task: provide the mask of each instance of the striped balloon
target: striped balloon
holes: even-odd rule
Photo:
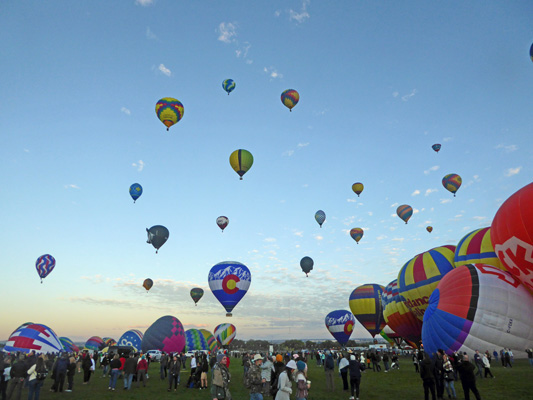
[[[75,345],[72,340],[66,337],[59,337],[59,339],[63,347],[64,351],[69,352],[79,352],[79,350],[78,346]]]
[[[282,92],[281,96],[281,100],[284,105],[291,111],[294,106],[299,102],[299,94],[296,90],[292,89],[289,89]]]
[[[456,267],[467,264],[476,264],[478,263],[491,265],[504,270],[506,269],[501,263],[496,254],[491,239],[491,231],[490,226],[472,231],[460,240],[457,246],[455,253],[454,262]]]
[[[449,272],[455,267],[454,258],[456,247],[449,245],[437,247],[415,256],[402,267],[398,275],[398,281],[399,295],[404,298],[404,303],[421,321],[428,304],[430,295],[437,286],[442,277]]]
[[[49,353],[55,353],[63,351],[63,345],[53,330],[45,325],[39,324],[31,324],[19,327],[16,331],[11,334],[6,343],[2,351],[15,353],[17,352],[28,353],[31,351],[44,354]]]
[[[104,343],[104,347],[108,347],[116,345],[117,343],[113,338],[107,337],[105,337],[102,339]]]
[[[384,290],[383,286],[376,284],[365,284],[354,289],[349,298],[349,305],[353,314],[357,319],[373,337],[378,334],[386,325],[383,315],[383,309],[381,301],[382,294]]]
[[[230,156],[229,161],[231,166],[234,170],[240,177],[240,180],[242,180],[243,175],[250,169],[254,162],[253,155],[249,151],[242,149],[238,149],[233,152]]]
[[[229,345],[233,340],[236,336],[236,327],[232,324],[227,323],[223,323],[215,327],[214,332],[214,336],[216,340],[221,347]]]
[[[46,254],[39,257],[36,262],[36,269],[41,279],[42,284],[42,280],[50,274],[54,268],[56,264],[56,261],[54,257],[48,254]]]
[[[169,128],[181,120],[184,114],[184,108],[182,103],[178,100],[174,98],[168,97],[159,100],[156,104],[155,110],[158,117],[161,121],[167,128],[168,132]]]
[[[413,213],[413,210],[411,206],[407,205],[400,205],[397,209],[397,215],[407,224]]]
[[[186,346],[185,351],[209,350],[207,340],[201,331],[197,329],[190,329],[185,332]]]
[[[455,194],[460,187],[462,183],[462,179],[459,175],[455,174],[447,174],[442,180],[442,185],[455,196]]]
[[[205,329],[200,329],[200,331],[204,336],[207,342],[208,349],[210,353],[215,353],[218,349],[218,344],[215,338],[211,332]]]
[[[96,352],[104,348],[105,346],[102,338],[98,336],[93,336],[86,341],[85,346],[86,349],[92,350]]]
[[[352,228],[350,231],[350,236],[351,236],[353,240],[355,240],[358,245],[359,240],[360,241],[364,234],[364,232],[362,228]]]

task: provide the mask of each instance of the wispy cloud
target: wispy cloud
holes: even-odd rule
[[[237,58],[240,58],[242,56],[243,59],[246,59],[248,55],[248,52],[251,47],[251,44],[247,42],[245,42],[239,49],[235,50],[235,51]]]
[[[303,237],[303,232],[301,231],[296,231],[295,230],[294,235],[299,237]]]
[[[301,148],[304,147],[308,146],[309,144],[309,142],[305,143],[298,143],[297,147]]]
[[[273,79],[279,78],[283,78],[283,74],[279,73],[274,67],[264,67],[263,71]]]
[[[268,243],[273,243],[277,241],[277,239],[276,238],[268,237],[270,238],[265,238],[264,241]]]
[[[165,66],[164,64],[160,64],[158,68],[159,71],[165,75],[170,77],[172,73],[171,74],[171,70],[166,67]]]
[[[289,157],[293,155],[294,154],[294,150],[288,150],[284,152],[283,151],[282,156],[289,156]]]
[[[431,173],[432,172],[439,170],[440,166],[436,165],[437,166],[433,166],[427,170],[424,171],[424,174],[427,175]]]
[[[510,177],[517,174],[521,171],[522,167],[520,166],[521,167],[511,168],[507,169],[505,173],[506,176],[509,177]]]
[[[508,145],[500,144],[496,146],[495,145],[495,149],[503,149],[506,153],[510,153],[517,150],[518,148],[518,146],[514,145]]]
[[[441,199],[440,202],[440,204],[446,204],[451,202],[453,200],[449,199]]]
[[[121,110],[121,112],[125,113],[127,115],[131,115],[131,111],[127,108],[126,107],[122,107]]]
[[[323,237],[319,235],[316,235],[314,236],[317,241],[319,241],[323,240]]]
[[[406,102],[410,100],[413,96],[414,97],[417,92],[417,89],[413,89],[410,93],[405,95],[401,97],[402,101]]]
[[[399,92],[398,91],[394,91],[392,94],[393,97],[395,98],[399,96]]]
[[[448,142],[453,140],[453,138],[451,137],[445,137],[444,139],[443,137],[443,142]]]
[[[155,2],[155,0],[135,0],[135,4],[138,5],[146,7],[154,4]]]
[[[410,195],[412,196],[416,196],[420,194],[421,193],[420,190],[416,189],[418,190],[416,190]]]
[[[149,27],[147,27],[146,30],[146,37],[149,39],[153,40],[157,39],[157,36],[153,33]]]
[[[300,11],[295,11],[291,9],[289,11],[289,19],[292,20],[296,21],[298,23],[302,23],[306,21],[306,20],[310,18],[310,16],[307,10],[307,6],[309,5],[310,1],[311,0],[303,0],[302,5]]]
[[[232,23],[227,23],[223,22],[219,24],[218,31],[219,35],[218,40],[221,41],[225,43],[230,43],[234,41],[235,41],[235,37],[237,36],[236,29],[236,25]]]
[[[482,222],[480,221],[484,221],[488,219],[488,217],[484,216],[476,216],[472,217],[474,220]]]
[[[425,192],[425,196],[427,196],[431,194],[432,193],[437,192],[437,189],[427,189]]]
[[[63,186],[65,187],[63,188],[70,189],[80,189],[80,187],[75,184],[68,184]]]
[[[133,167],[137,167],[137,169],[139,172],[143,170],[145,165],[146,164],[142,161],[144,160],[140,160],[136,163],[132,163],[132,164]]]

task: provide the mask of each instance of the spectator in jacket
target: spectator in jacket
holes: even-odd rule
[[[123,367],[124,383],[124,390],[130,390],[131,388],[132,383],[134,375],[136,374],[137,362],[136,358],[135,358],[134,354],[130,354],[128,358],[125,360],[124,369]]]
[[[435,366],[427,353],[424,353],[424,358],[420,365],[420,376],[423,381],[424,395],[425,400],[429,400],[429,391],[431,393],[432,400],[435,400]]]
[[[326,356],[324,364],[324,368],[326,377],[326,390],[329,391],[333,392],[334,390],[334,361],[330,351],[328,349],[326,352]]]
[[[29,390],[28,395],[28,400],[38,400],[40,395],[40,390],[44,383],[44,379],[38,379],[38,374],[46,374],[47,372],[44,362],[43,358],[39,357],[33,365],[29,368],[27,372],[28,378],[28,386]]]
[[[72,355],[69,359],[69,363],[67,367],[67,376],[68,388],[64,391],[67,392],[72,392],[73,388],[74,381],[74,377],[76,372],[77,365],[76,367],[76,360]]]
[[[167,390],[167,391],[171,392],[172,385],[174,382],[174,391],[176,391],[179,384],[180,371],[181,367],[181,359],[179,355],[175,354],[169,364],[168,369],[168,374],[169,386]]]
[[[457,369],[459,373],[464,394],[466,400],[470,400],[470,390],[475,394],[476,400],[481,400],[479,392],[476,386],[476,381],[474,372],[475,368],[473,364],[469,362],[469,358],[467,354],[464,354],[462,360],[462,361],[458,363]]]
[[[143,383],[143,387],[146,387],[148,365],[145,355],[142,355],[140,360],[138,361],[137,368],[137,387],[141,386],[140,385],[140,384],[141,379]]]
[[[350,355],[349,368],[351,393],[350,400],[354,400],[354,392],[357,400],[359,400],[359,396],[360,390],[359,390],[362,374],[361,376],[361,371],[364,370],[364,364],[361,364],[355,355]]]
[[[20,400],[23,384],[26,377],[27,370],[23,354],[12,364],[10,372],[10,377],[9,384],[7,390],[7,399]]]
[[[69,363],[67,354],[65,354],[60,358],[58,359],[54,366],[53,370],[53,374],[55,378],[54,383],[51,390],[55,392],[62,392],[67,372],[67,368]]]
[[[109,390],[115,391],[116,385],[117,380],[121,370],[122,364],[120,358],[118,354],[115,354],[109,365],[110,371]]]

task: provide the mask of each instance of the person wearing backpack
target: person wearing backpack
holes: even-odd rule
[[[261,377],[261,367],[263,360],[262,356],[259,354],[257,354],[253,357],[251,366],[248,371],[244,376],[244,383],[246,388],[250,390],[250,400],[263,400],[263,383],[267,381]]]
[[[229,390],[229,384],[231,380],[231,375],[227,367],[228,357],[224,354],[217,354],[217,362],[212,369],[211,384],[211,395],[214,400],[232,400],[231,394]]]
[[[39,400],[40,390],[43,385],[48,372],[45,366],[43,358],[40,355],[37,359],[35,364],[30,367],[27,373],[28,375],[28,390],[29,388],[28,396],[28,400]]]

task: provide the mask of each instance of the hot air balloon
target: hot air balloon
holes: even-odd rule
[[[353,331],[353,327],[355,322],[355,318],[353,314],[349,311],[343,310],[336,310],[329,313],[325,318],[325,323],[326,327],[340,345],[344,347],[350,338]]]
[[[205,329],[200,329],[206,340],[208,347],[209,352],[213,354],[218,350],[218,344],[215,338],[211,332]]]
[[[162,317],[157,320],[148,328],[143,337],[141,347],[143,353],[145,353],[149,350],[155,349],[167,353],[179,353],[185,350],[185,334],[182,323],[174,316],[167,315]]]
[[[426,229],[429,233],[431,233],[433,229],[433,227],[431,226],[427,226]]]
[[[245,173],[252,167],[254,159],[251,153],[244,149],[240,149],[234,151],[230,156],[229,161],[231,166],[240,177],[240,180],[242,180]]]
[[[533,293],[533,215],[531,206],[533,203],[533,183],[530,183],[513,194],[502,204],[496,213],[491,226],[491,239],[496,253],[503,266],[507,271],[521,282]]]
[[[135,203],[138,198],[142,195],[143,190],[141,185],[137,183],[135,183],[130,186],[129,191],[130,196],[131,196]]]
[[[143,283],[143,287],[147,290],[147,292],[150,290],[153,285],[153,283],[152,279],[148,278],[146,279],[145,279]]]
[[[284,105],[291,111],[294,106],[299,102],[299,94],[296,90],[292,89],[289,89],[282,92],[281,96],[281,100]]]
[[[107,337],[103,337],[104,347],[108,347],[116,345],[117,343],[113,338]]]
[[[184,108],[182,103],[178,100],[170,97],[166,97],[159,100],[156,104],[155,110],[158,117],[161,121],[167,128],[167,132],[170,127],[180,121],[183,116],[184,112]]]
[[[314,262],[312,258],[307,256],[306,256],[301,259],[300,264],[301,268],[304,273],[306,273],[306,277],[308,277],[308,273],[313,269]]]
[[[397,215],[407,224],[413,213],[413,210],[411,206],[407,205],[400,205],[397,209]]]
[[[201,288],[194,288],[190,290],[190,295],[194,302],[196,307],[199,300],[203,297],[204,293],[204,290]]]
[[[72,340],[66,337],[59,337],[59,340],[63,347],[63,351],[70,353],[76,353],[80,351],[79,347],[74,344]]]
[[[3,349],[4,352],[9,352],[14,353],[18,352],[27,353],[34,351],[41,354],[63,352],[63,345],[53,330],[45,325],[39,324],[31,324],[29,325],[24,325],[20,327],[10,335]]]
[[[326,216],[324,211],[320,210],[318,210],[315,214],[315,220],[319,225],[321,229],[323,223],[325,222]]]
[[[229,220],[227,217],[223,216],[219,216],[216,220],[216,223],[218,226],[222,231],[222,233],[227,226],[229,222]]]
[[[396,278],[386,286],[382,296],[383,315],[386,323],[390,328],[405,340],[416,344],[420,342],[421,338],[422,321],[416,317],[404,303],[405,299],[399,295]]]
[[[228,95],[234,90],[236,86],[235,82],[231,79],[227,79],[222,82],[222,86],[225,91],[226,91]]]
[[[39,257],[36,262],[36,269],[40,278],[41,278],[41,282],[42,284],[42,280],[50,274],[54,268],[56,264],[56,261],[54,257],[48,254],[46,254]]]
[[[404,302],[415,315],[421,320],[428,305],[430,295],[437,286],[439,281],[449,272],[454,268],[454,257],[456,246],[447,245],[445,246],[437,247],[417,255],[407,262],[401,269],[398,275],[398,281],[399,295],[404,298]]]
[[[435,352],[440,348],[450,355],[456,351],[472,353],[476,350],[500,348],[510,348],[521,352],[533,346],[533,297],[521,283],[508,273],[490,265],[482,264],[468,264],[456,268],[444,277],[430,297],[429,305],[424,316],[422,332],[422,339],[425,351],[429,353]]]
[[[155,249],[156,247],[156,253],[158,253],[159,248],[167,241],[169,236],[169,232],[167,228],[163,226],[159,225],[154,225],[150,229],[146,229],[148,237],[147,243],[152,244]]]
[[[209,272],[208,277],[209,286],[215,296],[227,312],[226,316],[231,317],[232,310],[245,295],[251,283],[251,274],[249,269],[244,264],[234,261],[224,261],[213,266]]]
[[[194,351],[209,350],[207,342],[205,337],[201,331],[197,329],[190,329],[185,332],[185,336],[186,342],[185,351]]]
[[[401,343],[403,342],[403,338],[389,327],[389,325],[386,325],[384,329],[380,332],[380,336],[381,336],[392,346],[396,345],[396,346],[400,347]]]
[[[454,259],[455,267],[467,264],[478,264],[478,263],[491,265],[504,270],[493,248],[490,235],[490,226],[472,231],[460,240],[456,248]]]
[[[441,144],[433,144],[432,147],[433,150],[438,153],[439,152],[441,148]]]
[[[460,187],[462,183],[462,179],[459,175],[455,174],[447,174],[442,180],[442,184],[446,190],[450,191],[454,196],[455,198],[455,194]]]
[[[354,193],[356,193],[358,197],[362,192],[364,190],[364,186],[362,183],[358,182],[352,185],[352,189]]]
[[[121,336],[116,345],[123,346],[132,346],[135,350],[137,352],[141,350],[141,346],[143,337],[143,333],[138,330],[128,330]]]
[[[223,323],[215,327],[214,332],[214,336],[220,347],[228,346],[232,342],[236,336],[236,327],[232,324],[227,323]]]
[[[97,352],[105,347],[104,343],[102,338],[98,336],[93,336],[87,340],[84,347],[89,350],[93,350],[91,351]]]
[[[379,333],[384,328],[386,324],[384,320],[381,298],[384,290],[383,286],[376,284],[365,284],[354,289],[350,296],[349,301],[350,309],[355,317],[373,337]]]
[[[533,63],[533,43],[530,48],[530,52],[529,55],[530,53],[530,58]]]
[[[363,229],[359,228],[352,228],[350,231],[350,236],[351,236],[353,240],[355,240],[357,244],[361,239],[363,237],[364,233]]]

